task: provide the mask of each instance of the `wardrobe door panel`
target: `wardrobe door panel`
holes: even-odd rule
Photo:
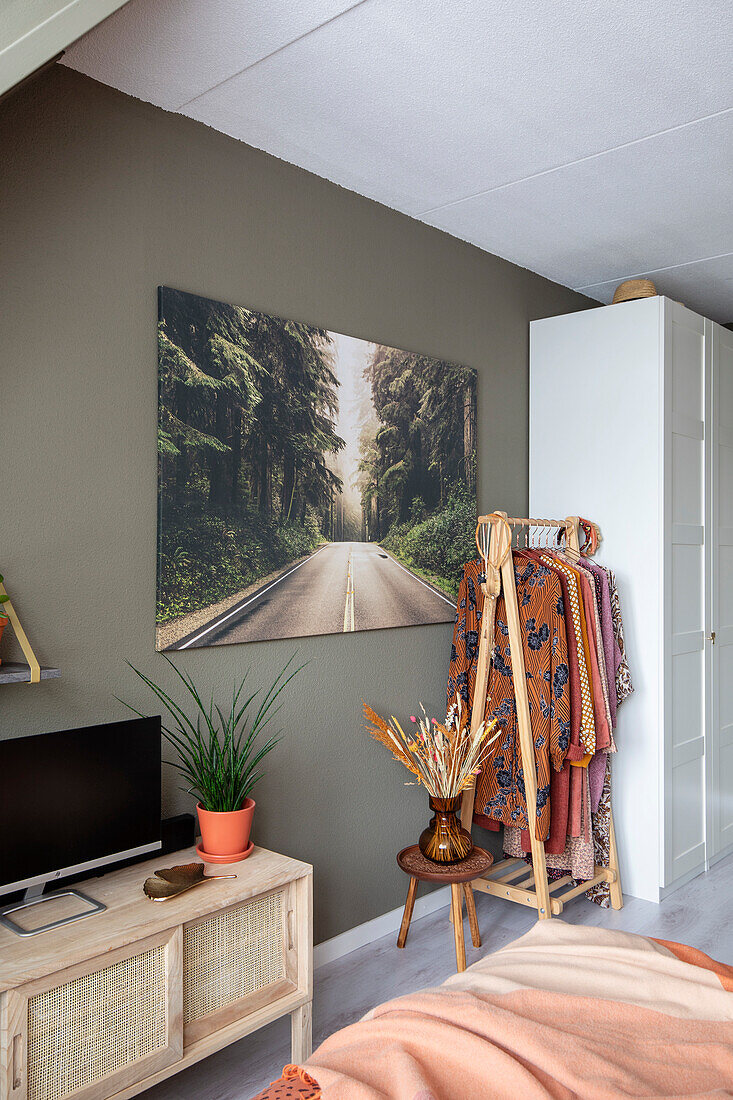
[[[702,545],[680,545],[673,542],[671,567],[674,598],[672,609],[672,624],[673,636],[679,641],[680,637],[694,635],[694,641],[698,649],[701,649],[703,640],[701,636],[704,626],[704,600],[703,549]]]
[[[700,421],[704,421],[705,411],[705,368],[703,351],[704,333],[703,319],[687,310],[675,308],[675,303],[669,303],[673,327],[672,364],[673,413],[687,415]]]
[[[666,708],[664,886],[668,886],[703,866],[706,856],[705,753],[705,634],[707,619],[704,533],[707,513],[705,421],[709,372],[706,366],[705,327],[703,319],[674,303],[666,303],[665,316],[665,517],[666,542],[665,563],[665,630],[667,650],[668,704]]]
[[[714,395],[712,405],[712,626],[715,633],[715,643],[710,645],[712,661],[712,710],[711,719],[712,739],[709,784],[711,796],[711,855],[714,859],[733,846],[733,333],[710,322],[710,338],[712,345]]]
[[[715,690],[719,697],[719,721],[713,744],[714,781],[712,790],[713,818],[712,857],[720,856],[732,844],[731,825],[733,818],[733,693],[730,686],[733,682],[733,644],[723,644],[719,649],[716,637],[715,680]]]
[[[690,741],[690,730],[696,730],[699,726],[699,701],[704,692],[704,672],[698,651],[674,655],[673,659],[675,672],[672,683],[672,702],[674,718],[672,729],[673,739],[673,748],[676,750]]]
[[[700,790],[704,781],[703,776],[702,738],[697,742],[685,742],[683,751],[675,750],[675,763],[673,767],[673,784],[671,793],[675,808],[673,823],[672,842],[673,852],[680,853],[675,864],[676,878],[688,873],[704,860],[704,837],[702,829]]]
[[[673,424],[672,445],[672,475],[675,486],[674,509],[674,523],[700,526],[700,489],[703,479],[703,455],[700,437],[681,433],[680,428],[685,432],[700,431],[701,421],[686,417],[680,425],[681,417],[676,417]]]

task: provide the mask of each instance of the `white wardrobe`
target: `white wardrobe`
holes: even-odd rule
[[[668,299],[657,297],[532,322],[530,336],[530,512],[534,517],[579,514],[598,523],[604,539],[596,559],[616,571],[635,693],[618,709],[617,754],[613,760],[613,806],[624,893],[656,901],[733,850],[733,332]]]

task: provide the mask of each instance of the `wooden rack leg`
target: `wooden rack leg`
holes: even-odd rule
[[[463,886],[473,946],[476,947],[481,947],[481,939],[476,910],[473,892],[470,882],[465,882]]]
[[[461,806],[461,825],[470,833],[473,820],[473,813],[475,801],[475,790],[476,784],[475,779],[470,786],[463,791]]]
[[[398,948],[404,948],[406,941],[409,929],[414,906],[418,882],[418,878],[410,877],[409,887],[397,943]]]
[[[547,876],[544,843],[536,838],[536,821],[537,789],[535,756],[527,691],[522,638],[512,557],[510,554],[501,571],[507,616],[507,621],[510,644],[520,746],[526,798],[528,828],[532,852],[538,919],[547,919],[551,917],[550,897]]]
[[[501,587],[499,565],[506,554],[511,563],[510,537],[504,524],[493,523],[491,528],[488,556],[486,563],[486,579],[483,585],[484,601],[480,633],[476,677],[474,687],[471,721],[471,731],[474,735],[485,717],[486,702],[493,647],[496,606]],[[472,785],[463,793],[461,811],[461,825],[470,832],[472,823],[475,797],[475,779]]]
[[[614,825],[612,811],[610,817],[609,840],[609,870],[614,873],[613,880],[609,884],[609,891],[612,909],[619,910],[623,907],[623,898],[619,867]]]
[[[451,887],[453,922],[457,969],[460,973],[466,969],[462,911],[462,895],[461,884],[453,883]]]

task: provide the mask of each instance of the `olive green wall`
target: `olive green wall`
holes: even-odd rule
[[[125,96],[58,66],[0,105],[0,252],[2,268],[0,307],[1,569],[41,660],[63,670],[59,681],[0,688],[0,737],[25,735],[126,716],[115,695],[154,710],[124,661],[170,682],[163,659],[154,653],[156,518],[156,287],[167,285],[475,367],[479,372],[479,504],[522,513],[527,497],[528,322],[589,305],[584,297],[193,122]],[[398,848],[415,840],[426,819],[425,798],[361,729],[361,700],[381,712],[408,714],[422,701],[429,713],[441,714],[452,627],[439,625],[196,650],[175,657],[202,685],[230,686],[249,664],[255,679],[267,683],[295,649],[309,662],[281,715],[286,740],[269,759],[268,774],[257,790],[256,841],[314,863],[317,942],[400,905],[405,885],[393,859]],[[169,813],[192,807],[166,768],[163,805]]]

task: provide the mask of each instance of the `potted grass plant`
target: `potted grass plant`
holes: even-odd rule
[[[178,760],[169,762],[186,781],[183,789],[197,797],[197,810],[202,840],[202,853],[220,862],[235,862],[249,854],[249,839],[255,805],[251,792],[263,774],[262,763],[282,737],[279,731],[262,740],[261,735],[282,705],[277,700],[287,685],[304,666],[290,670],[294,657],[290,659],[267,690],[245,691],[248,674],[234,687],[225,707],[215,704],[213,692],[206,704],[192,679],[163,654],[185,689],[185,703],[179,704],[160,686],[134,666],[129,666],[154,693],[170,717],[162,725],[163,736],[176,751]],[[125,704],[132,712],[141,715],[135,708]]]
[[[473,849],[471,834],[459,824],[458,815],[463,791],[472,785],[500,732],[496,719],[481,723],[475,731],[471,732],[468,714],[459,699],[443,725],[434,718],[429,720],[423,708],[421,718],[409,717],[413,727],[407,734],[394,716],[387,722],[364,703],[367,731],[416,777],[416,783],[426,788],[433,817],[419,839],[419,848],[425,857],[436,863],[451,864],[466,859]]]

